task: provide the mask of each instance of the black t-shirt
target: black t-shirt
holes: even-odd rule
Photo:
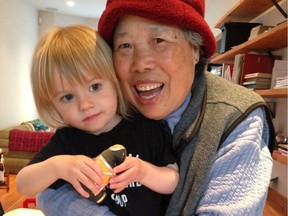
[[[169,130],[163,122],[147,119],[138,115],[129,120],[124,119],[110,131],[99,135],[94,135],[75,128],[68,127],[57,130],[55,134],[45,146],[35,156],[28,164],[31,164],[43,161],[53,156],[66,154],[73,155],[85,155],[92,158],[97,156],[109,147],[115,144],[122,144],[126,148],[128,156],[138,157],[157,166],[164,166],[177,162],[172,152],[171,137]],[[163,202],[167,200],[167,195],[162,195],[151,190],[139,183],[131,183],[126,189],[119,193],[115,194],[110,190],[106,188],[107,196],[104,203],[109,206],[112,211],[119,215],[152,215],[161,215],[161,207],[163,209]],[[57,189],[67,182],[63,180],[58,180],[49,188]]]

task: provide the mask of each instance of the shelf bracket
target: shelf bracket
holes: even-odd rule
[[[277,0],[271,0],[272,2],[275,6],[286,19],[287,19],[287,14],[280,6],[276,1]]]

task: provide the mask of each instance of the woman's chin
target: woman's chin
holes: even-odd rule
[[[166,111],[162,109],[158,109],[157,107],[152,107],[146,108],[148,107],[142,108],[144,107],[139,107],[138,111],[147,118],[156,120],[160,120],[164,118],[168,115],[170,114]]]

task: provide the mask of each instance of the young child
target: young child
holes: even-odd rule
[[[17,190],[22,194],[28,196],[33,196],[48,188],[56,190],[69,183],[84,197],[89,197],[88,192],[83,189],[82,184],[89,188],[93,194],[98,194],[103,187],[103,172],[92,159],[109,147],[115,144],[121,144],[126,147],[129,157],[120,165],[113,169],[116,175],[110,179],[110,184],[107,190],[108,195],[105,199],[105,203],[116,215],[160,215],[163,199],[163,194],[172,194],[178,182],[178,174],[176,160],[172,153],[171,136],[161,122],[150,120],[138,115],[127,118],[127,106],[114,71],[112,60],[112,53],[110,48],[94,29],[86,26],[74,25],[63,28],[55,27],[41,38],[37,46],[33,57],[31,75],[31,82],[35,103],[41,119],[50,126],[57,129],[53,137],[30,162],[27,166],[18,173],[16,181]]]

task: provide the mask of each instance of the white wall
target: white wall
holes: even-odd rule
[[[214,28],[215,25],[217,21],[221,19],[229,10],[239,2],[239,0],[205,0],[205,7],[206,5],[205,12],[205,18],[213,33],[215,37],[220,34],[221,34],[221,30],[217,28]]]
[[[37,11],[23,0],[0,0],[0,12],[1,16],[0,23],[1,30],[0,31],[0,106],[0,129],[18,124],[25,121],[37,118],[37,113],[33,101],[30,85],[29,70],[30,72],[30,61],[34,46],[37,40]]]
[[[99,20],[89,19],[60,14],[54,14],[47,12],[39,12],[42,22],[42,23],[38,25],[38,11],[28,3],[22,0],[0,0],[0,12],[1,16],[0,23],[1,30],[0,31],[0,101],[0,129],[20,124],[25,121],[34,120],[32,119],[38,118],[38,116],[34,103],[30,85],[30,76],[31,58],[39,36],[41,34],[53,25],[62,26],[68,25],[74,23],[90,25],[96,28]]]
[[[66,26],[72,24],[78,24],[89,25],[97,29],[98,25],[98,20],[96,19],[85,18],[81,17],[68,15],[45,11],[39,11],[39,35],[43,35],[42,34],[53,26],[62,26],[60,27]]]

